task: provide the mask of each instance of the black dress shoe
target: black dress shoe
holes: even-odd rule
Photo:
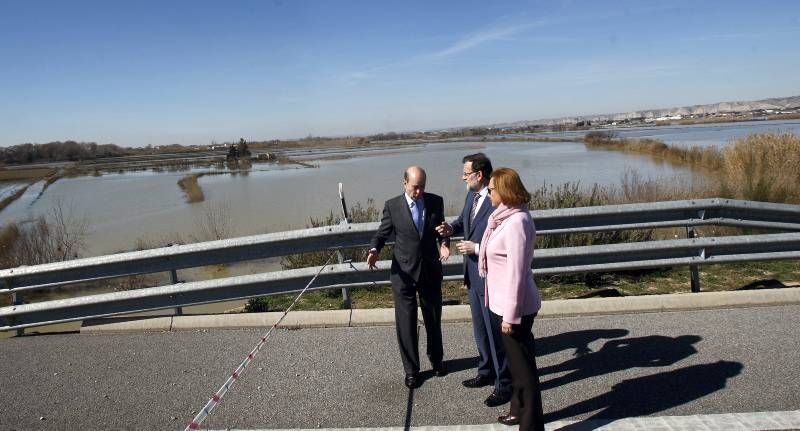
[[[502,415],[498,417],[498,422],[505,425],[511,426],[518,425],[520,421],[519,417],[509,414],[507,415]]]
[[[492,385],[494,384],[494,378],[481,375],[477,375],[476,377],[462,381],[462,385],[468,388],[477,388]]]
[[[416,388],[418,388],[420,384],[420,380],[418,374],[407,374],[404,381],[405,385],[406,386],[411,389]]]
[[[433,372],[436,377],[444,377],[447,373],[447,371],[446,367],[443,362],[432,367]]]
[[[486,399],[484,402],[488,407],[496,407],[505,404],[509,402],[511,398],[511,394],[499,394],[494,390]]]

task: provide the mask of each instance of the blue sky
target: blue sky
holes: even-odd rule
[[[251,140],[405,131],[785,96],[800,95],[800,2],[794,1],[629,1],[342,1],[338,0],[224,1],[0,1],[0,146],[71,139],[129,146],[172,144],[200,144],[244,138]]]

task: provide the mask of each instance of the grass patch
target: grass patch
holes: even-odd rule
[[[198,182],[198,178],[203,174],[193,174],[182,177],[178,182],[179,187],[186,193],[187,203],[195,203],[204,201],[204,194]]]
[[[49,168],[33,168],[29,169],[0,169],[0,181],[23,180],[39,180],[53,174],[55,171]]]
[[[555,277],[537,277],[537,282],[543,299],[548,300],[611,296],[632,296],[691,292],[689,266],[678,267],[652,270],[584,275],[563,276],[559,279]],[[765,288],[797,287],[800,279],[800,261],[771,261],[769,262],[749,262],[701,266],[699,270],[701,292],[717,291],[731,291]]]
[[[353,288],[350,291],[352,309],[390,308],[394,307],[392,291],[390,286],[370,286]],[[340,287],[330,289],[308,292],[302,296],[292,310],[330,310],[345,309]],[[245,312],[266,312],[285,311],[296,297],[297,293],[292,294],[283,294],[260,297],[249,300],[245,307]],[[442,286],[443,302],[446,305],[468,304],[467,291],[461,282],[444,282]]]
[[[690,271],[687,266],[661,269],[597,274],[578,274],[559,276],[535,277],[543,300],[576,299],[599,297],[616,297],[684,293],[690,293]],[[769,288],[800,287],[800,261],[772,261],[700,266],[700,284],[702,292],[747,290]],[[385,286],[352,288],[350,293],[353,309],[388,308],[394,307],[391,287]],[[345,308],[342,299],[341,288],[307,292],[297,303],[294,310],[336,310]],[[245,307],[245,312],[285,311],[296,297],[297,293],[266,296],[250,300]],[[468,305],[468,292],[460,281],[443,282],[443,304],[448,305]]]

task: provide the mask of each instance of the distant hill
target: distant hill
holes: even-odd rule
[[[711,115],[719,113],[749,112],[759,110],[776,110],[800,108],[800,96],[790,96],[792,97],[774,98],[752,101],[735,101],[710,104],[658,109],[652,109],[622,113],[602,114],[535,120],[530,120],[499,124],[493,124],[486,127],[503,128],[514,128],[535,125],[550,125],[568,123],[587,120],[592,122],[613,121],[619,121],[629,119],[643,118],[647,119],[679,115],[685,116],[692,115]]]

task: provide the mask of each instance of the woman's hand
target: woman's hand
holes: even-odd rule
[[[503,321],[501,325],[501,330],[502,334],[507,335],[511,335],[512,331],[512,324],[511,324],[507,322]]]

